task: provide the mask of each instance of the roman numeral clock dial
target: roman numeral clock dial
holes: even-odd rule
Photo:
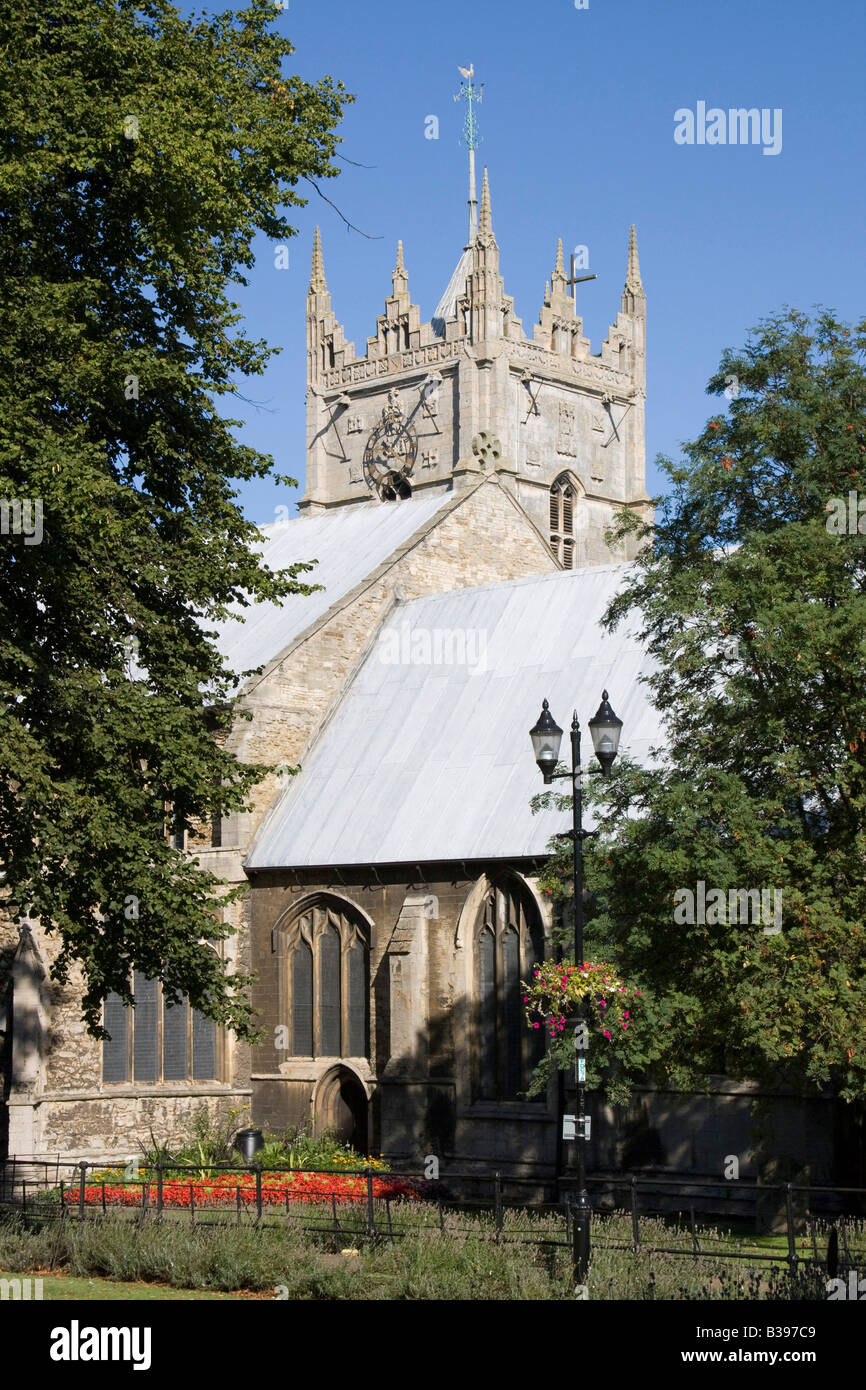
[[[417,435],[410,421],[404,417],[395,393],[392,389],[389,393],[388,404],[383,408],[381,422],[373,429],[366,443],[363,460],[364,477],[369,488],[383,500],[395,500],[411,496],[410,478],[414,467],[418,444]]]

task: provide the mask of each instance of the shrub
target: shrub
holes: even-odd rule
[[[377,1214],[378,1237],[366,1240],[364,1207],[339,1211],[340,1232],[331,1230],[328,1210],[320,1212],[323,1224],[317,1231],[276,1211],[260,1224],[237,1224],[211,1209],[207,1226],[193,1225],[179,1213],[168,1213],[161,1224],[149,1216],[141,1228],[131,1214],[109,1212],[106,1217],[31,1227],[18,1217],[0,1219],[0,1269],[16,1272],[45,1269],[52,1261],[74,1275],[167,1283],[177,1287],[222,1291],[251,1290],[293,1300],[572,1300],[574,1295],[570,1250],[565,1246],[562,1216],[505,1210],[500,1241],[490,1215],[451,1210],[440,1213],[428,1204],[396,1202],[390,1211],[394,1240],[389,1239]],[[657,1218],[641,1218],[641,1237],[649,1245],[680,1249],[680,1255],[631,1248],[630,1217],[616,1212],[593,1222],[593,1257],[588,1282],[589,1300],[825,1301],[827,1277],[821,1268],[805,1268],[792,1277],[780,1256],[778,1264],[724,1260],[724,1251],[749,1253],[741,1241],[710,1228],[699,1232],[702,1244],[717,1242],[719,1252],[700,1259],[692,1254],[688,1230]],[[864,1230],[852,1221],[847,1237],[862,1245]]]

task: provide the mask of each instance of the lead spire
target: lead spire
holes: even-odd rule
[[[314,234],[311,278],[309,288],[309,293],[323,293],[327,292],[323,261],[320,230],[317,225]]]

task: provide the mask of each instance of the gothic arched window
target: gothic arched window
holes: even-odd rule
[[[280,1024],[286,1025],[290,1057],[366,1057],[369,1053],[369,944],[367,924],[350,905],[331,895],[322,895],[273,930],[273,949],[284,958],[280,978]]]
[[[574,569],[575,547],[574,513],[577,501],[577,488],[568,474],[562,474],[552,485],[550,491],[550,548],[565,569]]]
[[[521,981],[530,981],[534,966],[544,958],[544,939],[539,913],[527,889],[516,881],[505,880],[487,890],[479,912],[474,935],[475,993],[475,1096],[481,1100],[516,1101],[525,1090],[545,1048],[543,1030],[530,1030],[524,1021]]]

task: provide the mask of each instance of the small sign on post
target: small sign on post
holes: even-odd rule
[[[573,1115],[564,1114],[563,1119],[562,1139],[566,1141],[574,1141],[577,1137],[577,1117]]]
[[[586,1062],[585,1058],[581,1057],[577,1061],[577,1077],[578,1083],[584,1083],[586,1079]]]

